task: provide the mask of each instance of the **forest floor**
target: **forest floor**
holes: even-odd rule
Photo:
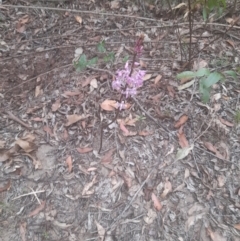
[[[112,241],[188,241],[192,240],[215,241],[240,241],[240,235],[240,83],[239,79],[240,65],[240,21],[230,27],[236,16],[228,15],[218,18],[212,15],[211,22],[205,24],[202,19],[201,12],[195,11],[191,45],[193,58],[190,67],[185,66],[190,44],[188,24],[184,9],[176,10],[173,14],[157,5],[144,4],[140,1],[20,1],[8,0],[0,5],[0,211],[0,241],[54,240],[85,241],[91,240]],[[131,61],[133,45],[140,34],[144,34],[144,48],[139,60],[140,67],[146,71],[144,83],[134,99],[127,99],[129,108],[120,112],[116,121],[106,127],[101,127],[115,119],[116,110],[108,105],[109,101],[117,101],[121,96],[110,88],[116,71],[124,67],[126,60]],[[204,66],[212,71],[233,70],[237,72],[237,79],[229,78],[212,85],[210,99],[207,104],[202,103],[199,91],[199,79],[195,78],[187,87],[175,77],[178,73],[188,70],[196,70]],[[83,54],[90,60],[97,57],[97,64],[76,71],[74,64]]]

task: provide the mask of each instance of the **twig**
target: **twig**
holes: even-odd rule
[[[8,116],[9,118],[17,122],[23,126],[30,130],[32,130],[32,127],[27,124],[14,115],[9,111],[4,111]]]
[[[25,194],[23,194],[12,199],[13,200],[15,200],[25,196],[34,195],[37,193],[42,193],[46,191],[44,190],[39,190],[41,191],[36,191]]]
[[[143,17],[128,15],[122,14],[118,14],[102,12],[89,11],[83,10],[72,9],[58,8],[48,7],[32,6],[14,5],[2,5],[2,7],[15,8],[35,9],[51,10],[56,11],[60,11],[76,13],[94,14],[98,15],[109,16],[114,16],[118,17],[131,18],[144,20],[157,22],[161,20],[155,20],[157,19]]]
[[[40,206],[41,204],[41,202],[33,189],[34,188],[29,187],[32,191],[39,204]]]
[[[55,68],[46,72],[40,74],[36,76],[21,83],[13,87],[4,93],[4,95],[13,90],[14,89],[15,89],[29,82],[30,82],[35,79],[44,75],[48,74],[53,71],[58,69],[72,66],[72,64],[68,64],[63,66],[57,67]]]

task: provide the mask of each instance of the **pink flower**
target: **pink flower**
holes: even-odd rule
[[[137,89],[143,85],[143,77],[144,77],[146,72],[137,68],[134,69],[132,74],[130,77],[131,67],[130,69],[129,64],[128,61],[125,65],[125,67],[123,70],[119,70],[118,69],[116,78],[112,83],[112,88],[126,95],[126,98],[134,96],[137,94]],[[124,92],[124,88],[126,87],[126,89]]]

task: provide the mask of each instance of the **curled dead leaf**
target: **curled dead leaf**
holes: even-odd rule
[[[178,128],[182,125],[185,124],[188,119],[188,116],[186,115],[182,115],[179,120],[175,123],[174,127],[177,128]]]
[[[72,157],[70,156],[69,155],[66,159],[66,163],[68,167],[68,172],[71,173],[72,171],[72,166],[73,168],[72,163]]]
[[[78,152],[82,154],[90,152],[94,149],[90,147],[84,147],[82,148],[76,148]]]
[[[160,211],[162,209],[162,205],[156,195],[152,192],[152,197],[151,195],[153,203],[155,208],[156,208],[157,211]]]
[[[181,147],[181,148],[188,147],[189,147],[189,144],[183,131],[183,126],[181,126],[180,129],[179,129],[177,134],[179,139],[179,143]]]

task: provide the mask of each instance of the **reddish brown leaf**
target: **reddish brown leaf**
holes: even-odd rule
[[[126,134],[129,134],[129,131],[125,126],[123,122],[124,121],[120,121],[119,126],[122,131]]]
[[[43,130],[48,133],[51,137],[54,136],[54,135],[50,127],[49,126],[45,126],[44,125]]]
[[[159,211],[162,209],[162,205],[156,195],[152,192],[152,196],[151,196],[154,206],[158,212]]]
[[[101,162],[102,163],[110,163],[112,160],[112,156],[116,149],[117,148],[113,148],[111,149],[102,157]]]
[[[29,213],[28,217],[31,217],[36,215],[40,212],[45,208],[46,201],[42,201],[41,203],[36,209]]]
[[[176,92],[175,91],[173,87],[174,86],[168,85],[167,88],[169,94],[173,99],[174,97]]]
[[[219,119],[221,122],[223,124],[227,126],[232,127],[234,126],[234,124],[220,117]]]
[[[177,134],[179,139],[179,143],[182,148],[187,147],[189,147],[189,144],[183,131],[183,126],[181,126],[180,129],[179,129]]]
[[[142,130],[143,131],[139,131],[138,134],[138,135],[142,136],[146,136],[151,135],[155,132],[152,131]]]
[[[11,184],[10,179],[7,183],[7,184],[0,188],[0,193],[6,191],[10,189]]]
[[[184,116],[181,116],[179,120],[178,120],[174,126],[176,128],[178,128],[184,124],[185,124],[188,119],[188,116],[186,115],[182,115]]]
[[[216,147],[211,143],[209,142],[204,142],[204,146],[210,151],[214,153],[218,152],[217,151]]]
[[[19,226],[20,234],[22,241],[26,241],[26,222],[22,222],[24,223],[20,223],[20,228]]]
[[[155,85],[161,80],[162,76],[163,75],[157,75],[155,79],[154,78],[154,83]]]
[[[66,160],[66,163],[68,167],[68,172],[71,173],[72,171],[72,157],[70,156],[68,156]]]
[[[76,148],[78,152],[82,154],[90,152],[94,149],[90,147],[84,147],[82,148]]]

